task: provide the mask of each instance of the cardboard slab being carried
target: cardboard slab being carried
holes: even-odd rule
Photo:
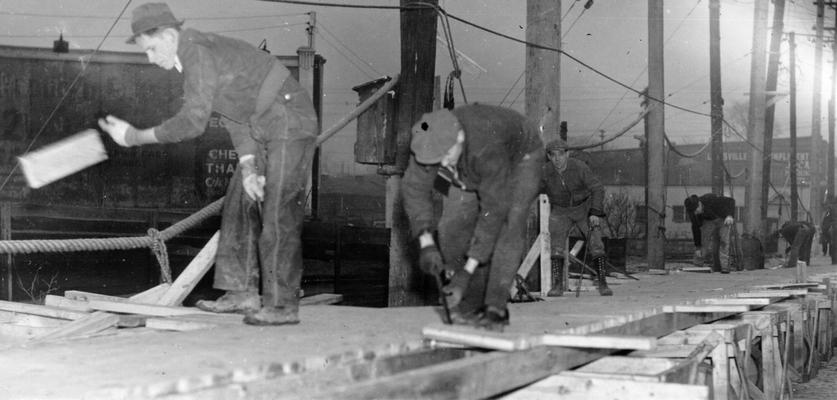
[[[21,169],[30,187],[36,189],[62,178],[80,171],[107,159],[108,157],[98,131],[89,129],[18,157]]]

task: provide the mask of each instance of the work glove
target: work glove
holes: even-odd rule
[[[601,221],[599,217],[595,215],[590,215],[588,218],[589,223],[591,228],[599,228],[600,226]]]
[[[260,202],[264,200],[264,188],[266,180],[265,176],[259,174],[255,164],[255,158],[251,155],[245,155],[240,158],[240,169],[243,177],[242,184],[245,192],[251,200]]]
[[[421,247],[419,255],[419,267],[425,273],[437,275],[442,271],[444,266],[442,256],[435,244],[423,247]]]
[[[733,224],[734,222],[734,220],[732,216],[727,216],[724,221],[724,224],[728,226]]]
[[[450,282],[443,287],[443,292],[446,297],[448,307],[456,307],[461,301],[468,288],[472,274],[465,269],[461,269],[454,272],[454,273],[450,278]]]
[[[129,147],[130,145],[126,140],[126,136],[129,130],[135,130],[130,124],[125,121],[108,114],[105,118],[101,118],[97,121],[99,126],[103,131],[107,132],[116,143],[123,147]]]

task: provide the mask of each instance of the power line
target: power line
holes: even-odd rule
[[[319,23],[318,27],[321,28],[328,34],[338,43],[344,47],[349,52],[375,72],[379,76],[385,75],[379,71],[372,66],[373,65],[356,53],[350,47],[346,45],[334,34],[321,22],[323,21],[318,21]]]
[[[41,13],[22,12],[4,11],[0,11],[0,15],[5,15],[17,17],[23,16],[26,17],[53,18],[93,19],[108,20],[112,20],[111,16],[87,15],[55,14]],[[294,17],[301,16],[307,16],[311,13],[289,13],[287,14],[272,14],[237,16],[200,17],[190,17],[189,20],[232,20],[249,19],[272,18]],[[130,20],[130,18],[124,17],[120,17],[120,20]]]
[[[336,51],[341,55],[349,62],[370,79],[375,77],[367,71],[353,60],[353,59],[348,56],[341,50],[339,46],[331,42],[327,37],[322,34],[317,29],[316,34],[332,47]]]

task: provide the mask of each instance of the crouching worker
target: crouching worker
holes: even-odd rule
[[[811,223],[802,221],[788,221],[783,224],[778,233],[787,241],[789,245],[785,252],[787,257],[783,268],[795,268],[798,260],[803,261],[810,266],[810,258],[813,236],[816,229]]]
[[[734,226],[735,199],[710,193],[701,196],[691,195],[684,200],[684,206],[691,223],[694,244],[696,248],[696,258],[702,259],[704,266],[709,267],[713,272],[730,273],[730,257],[731,237]],[[716,255],[720,265],[715,265]]]
[[[451,281],[442,289],[450,307],[452,322],[493,330],[502,330],[509,322],[508,302],[511,288],[525,248],[526,224],[529,208],[537,195],[544,156],[543,144],[535,127],[527,123],[524,116],[512,110],[495,106],[472,104],[450,110],[441,110],[424,115],[412,128],[411,157],[402,182],[405,210],[409,219],[412,233],[418,240],[420,248],[419,265],[427,273],[445,272]],[[442,194],[442,215],[435,224],[432,196],[438,176],[447,181]]]
[[[177,20],[165,3],[148,3],[135,8],[131,24],[133,33],[128,42],[139,46],[147,55],[150,62],[168,70],[175,70],[184,75],[183,106],[174,116],[151,128],[138,129],[123,120],[110,115],[99,121],[99,126],[121,146],[178,142],[202,135],[213,110],[221,114],[239,158],[239,164],[229,184],[224,201],[215,271],[214,287],[226,293],[215,301],[199,301],[197,307],[212,312],[246,313],[244,323],[260,325],[298,324],[298,296],[302,273],[301,232],[303,223],[307,179],[311,167],[318,127],[312,101],[307,93],[276,58],[243,41],[190,29],[181,29],[182,20]]]
[[[583,161],[569,157],[567,143],[559,137],[546,143],[546,151],[549,162],[543,166],[542,188],[549,198],[551,208],[549,220],[549,228],[551,240],[552,262],[552,287],[546,296],[561,296],[564,289],[561,277],[562,263],[570,265],[563,260],[566,240],[575,227],[585,239],[588,253],[596,268],[598,290],[601,296],[610,296],[614,293],[606,284],[606,255],[602,237],[601,220],[604,216],[603,208],[604,188],[599,179]]]

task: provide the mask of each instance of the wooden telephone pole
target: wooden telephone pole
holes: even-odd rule
[[[764,134],[764,150],[762,154],[763,159],[762,192],[761,198],[764,204],[761,208],[761,219],[766,221],[771,181],[772,145],[775,110],[775,105],[778,93],[776,93],[777,87],[779,64],[784,25],[783,25],[785,5],[785,0],[773,0],[774,6],[773,23],[767,69],[766,95],[770,96],[770,100],[765,111]]]
[[[814,221],[819,221],[821,217],[821,204],[823,200],[823,186],[825,182],[820,166],[822,162],[819,156],[822,152],[821,133],[822,64],[823,52],[824,10],[824,0],[817,0],[816,36],[815,45],[815,64],[813,94],[812,113],[811,146],[808,159],[809,167],[810,207],[811,216]]]
[[[765,237],[762,216],[762,209],[765,204],[762,194],[762,180],[764,160],[763,155],[764,148],[765,96],[765,64],[766,42],[768,11],[768,0],[755,0],[753,23],[753,39],[751,63],[750,95],[747,136],[751,146],[749,161],[749,179],[745,199],[746,217],[744,223],[744,231],[752,235],[763,244]]]
[[[425,283],[424,274],[417,268],[413,266],[414,254],[408,222],[403,207],[403,200],[400,189],[401,175],[406,168],[410,153],[411,126],[425,113],[432,111],[433,103],[436,46],[437,15],[434,9],[427,7],[416,8],[400,11],[401,35],[401,68],[398,85],[396,164],[394,173],[388,178],[386,186],[387,196],[388,221],[391,228],[388,306],[407,306],[424,304]],[[419,2],[415,0],[401,0],[400,5],[406,7]],[[438,0],[421,0],[422,3],[438,4]]]
[[[796,55],[795,32],[789,32],[789,95],[790,107],[789,114],[790,136],[790,167],[789,176],[791,188],[791,221],[798,221],[798,197],[797,174],[797,116],[796,112],[797,102],[797,97],[796,88],[797,84],[796,77]]]
[[[560,53],[553,51],[526,46],[525,113],[529,119],[537,123],[541,131],[541,137],[545,142],[555,138],[559,137],[560,113]],[[527,42],[533,43],[552,48],[561,48],[561,0],[527,0],[527,15],[526,38]]]
[[[648,75],[648,106],[649,112],[646,119],[647,133],[647,157],[646,162],[647,192],[646,207],[647,213],[646,228],[647,260],[650,269],[664,269],[665,219],[666,202],[664,182],[665,176],[664,147],[664,105],[661,101],[665,98],[664,89],[664,53],[663,49],[664,41],[664,13],[663,0],[648,0],[648,58],[649,62]]]
[[[709,4],[710,18],[710,90],[711,116],[711,150],[712,192],[718,195],[723,195],[724,191],[723,146],[723,100],[721,86],[720,37],[720,0],[710,0]]]
[[[835,184],[835,125],[837,121],[835,121],[835,99],[837,96],[837,19],[835,19],[835,27],[831,29],[833,34],[831,42],[832,54],[832,68],[831,91],[831,98],[828,107],[828,140],[827,171],[826,175],[827,179],[827,188],[828,194],[834,194]],[[835,8],[835,17],[837,17],[837,2],[827,2],[828,6]]]

